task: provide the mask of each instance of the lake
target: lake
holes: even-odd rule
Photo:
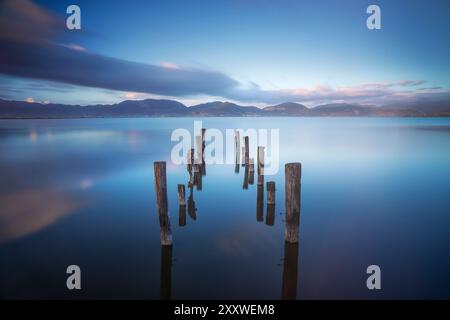
[[[283,298],[314,299],[450,298],[450,118],[202,118],[205,128],[249,128],[280,129],[280,170],[276,175],[265,178],[276,182],[276,199],[273,223],[267,221],[266,206],[262,220],[257,211],[257,182],[243,190],[244,168],[236,174],[234,165],[207,165],[201,190],[192,189],[196,212],[185,216],[186,225],[180,226],[177,192],[177,183],[188,183],[189,175],[185,165],[174,165],[170,161],[172,131],[177,128],[193,129],[194,118],[136,119],[4,120],[0,120],[0,298],[125,299],[279,299]],[[288,162],[302,162],[302,172],[300,240],[298,246],[284,243],[284,165]],[[167,161],[168,200],[173,242],[172,248],[161,248],[152,163],[158,160]],[[66,289],[66,267],[74,264],[81,267],[82,291]],[[377,264],[381,269],[381,290],[368,290],[366,268]]]

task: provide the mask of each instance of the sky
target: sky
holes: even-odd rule
[[[189,105],[215,100],[225,100],[247,105],[263,106],[289,101],[302,103],[308,106],[337,102],[383,105],[407,101],[450,101],[450,0],[417,1],[315,0],[302,1],[238,0],[85,1],[3,0],[0,11],[0,98],[48,103],[87,104],[113,103],[128,99],[163,98],[174,99]],[[66,9],[72,3],[81,8],[81,30],[68,30],[65,25]],[[377,4],[381,10],[381,30],[369,30],[366,26],[367,6]]]

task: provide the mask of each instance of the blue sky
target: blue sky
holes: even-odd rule
[[[52,26],[51,42],[56,46],[42,53],[42,59],[61,59],[61,65],[33,58],[36,65],[45,65],[45,69],[74,65],[74,61],[85,61],[91,56],[77,57],[70,55],[73,60],[66,61],[63,48],[81,54],[95,54],[97,58],[117,58],[117,62],[140,62],[141,69],[156,76],[147,77],[143,72],[135,81],[146,82],[149,86],[105,83],[104,79],[94,80],[100,73],[105,77],[113,77],[135,67],[123,65],[113,73],[112,61],[97,64],[104,68],[85,70],[88,82],[42,71],[25,72],[22,68],[32,59],[24,56],[15,68],[11,65],[0,68],[0,97],[8,99],[58,102],[75,104],[106,103],[151,97],[172,98],[190,104],[213,100],[228,100],[246,104],[266,105],[290,100],[312,105],[331,102],[352,102],[382,104],[395,102],[401,99],[447,97],[450,86],[450,1],[369,1],[357,0],[273,1],[267,0],[159,1],[34,1],[33,9],[63,20],[67,6],[74,3],[80,6],[82,17],[82,31],[68,31],[63,24]],[[366,29],[367,6],[375,3],[381,7],[382,30]],[[26,45],[11,44],[11,37],[7,38],[0,38],[12,55],[21,50],[28,52],[38,51],[28,39]],[[179,78],[194,84],[187,91],[180,87]],[[158,79],[167,77],[167,81],[160,85]],[[146,65],[162,68],[153,68],[145,69]],[[43,36],[36,32],[35,38]],[[9,30],[13,34],[14,24]],[[166,74],[170,69],[173,75]]]

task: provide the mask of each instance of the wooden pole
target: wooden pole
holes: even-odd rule
[[[244,175],[243,189],[248,189],[249,179],[249,167],[247,166],[245,166]]]
[[[206,128],[202,128],[202,154],[204,157],[205,143],[205,138]],[[202,158],[203,160],[205,159],[203,158]]]
[[[297,243],[298,241],[299,228],[300,216],[300,191],[301,169],[301,163],[289,163],[285,165],[285,197],[286,213],[285,236],[285,241],[292,243]]]
[[[257,160],[257,169],[258,175],[263,175],[264,173],[264,152],[265,148],[261,146],[258,147]]]
[[[236,155],[235,164],[238,165],[239,165],[240,157],[240,153],[241,149],[240,144],[240,133],[238,129],[235,133],[235,149]]]
[[[254,184],[254,159],[252,158],[250,159],[249,160],[249,165],[248,163],[249,171],[249,184],[252,185]]]
[[[270,181],[266,183],[267,193],[267,204],[275,204],[275,183],[274,181]]]
[[[179,208],[179,226],[185,226],[186,224],[186,206],[184,205],[180,205]]]
[[[179,204],[180,206],[184,206],[186,205],[185,196],[185,185],[183,184],[178,184],[178,196]]]
[[[245,166],[245,146],[243,146],[242,149],[242,154],[241,165],[244,166]]]
[[[248,165],[249,163],[249,137],[247,136],[244,137],[245,147],[245,165]]]
[[[172,238],[169,218],[168,213],[167,187],[166,172],[166,162],[162,161],[155,161],[154,164],[155,188],[156,194],[158,211],[160,226],[160,235],[161,245],[165,246],[168,245],[172,245]]]
[[[264,175],[260,174],[258,174],[258,179],[257,184],[260,185],[264,185]]]
[[[197,136],[195,137],[196,147],[196,152],[195,163],[197,164],[201,164],[203,161],[203,147],[202,136]]]
[[[298,267],[298,243],[290,243],[285,240],[284,253],[282,281],[282,299],[291,300],[295,300],[297,296]]]
[[[267,204],[266,213],[266,225],[271,226],[275,225],[274,224],[275,216],[275,204]]]

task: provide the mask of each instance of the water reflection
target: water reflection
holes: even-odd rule
[[[296,299],[297,295],[298,268],[298,259],[299,243],[290,243],[286,241],[284,243],[284,252],[282,280],[282,299],[293,300],[291,299]]]
[[[161,247],[161,263],[160,286],[160,300],[167,300],[171,299],[172,265],[172,245],[167,246],[163,245]]]
[[[0,213],[0,243],[26,236],[44,229],[77,210],[83,205],[83,203],[71,197],[66,193],[56,188],[44,187],[37,189],[28,189],[0,196],[0,202],[2,207]]]

